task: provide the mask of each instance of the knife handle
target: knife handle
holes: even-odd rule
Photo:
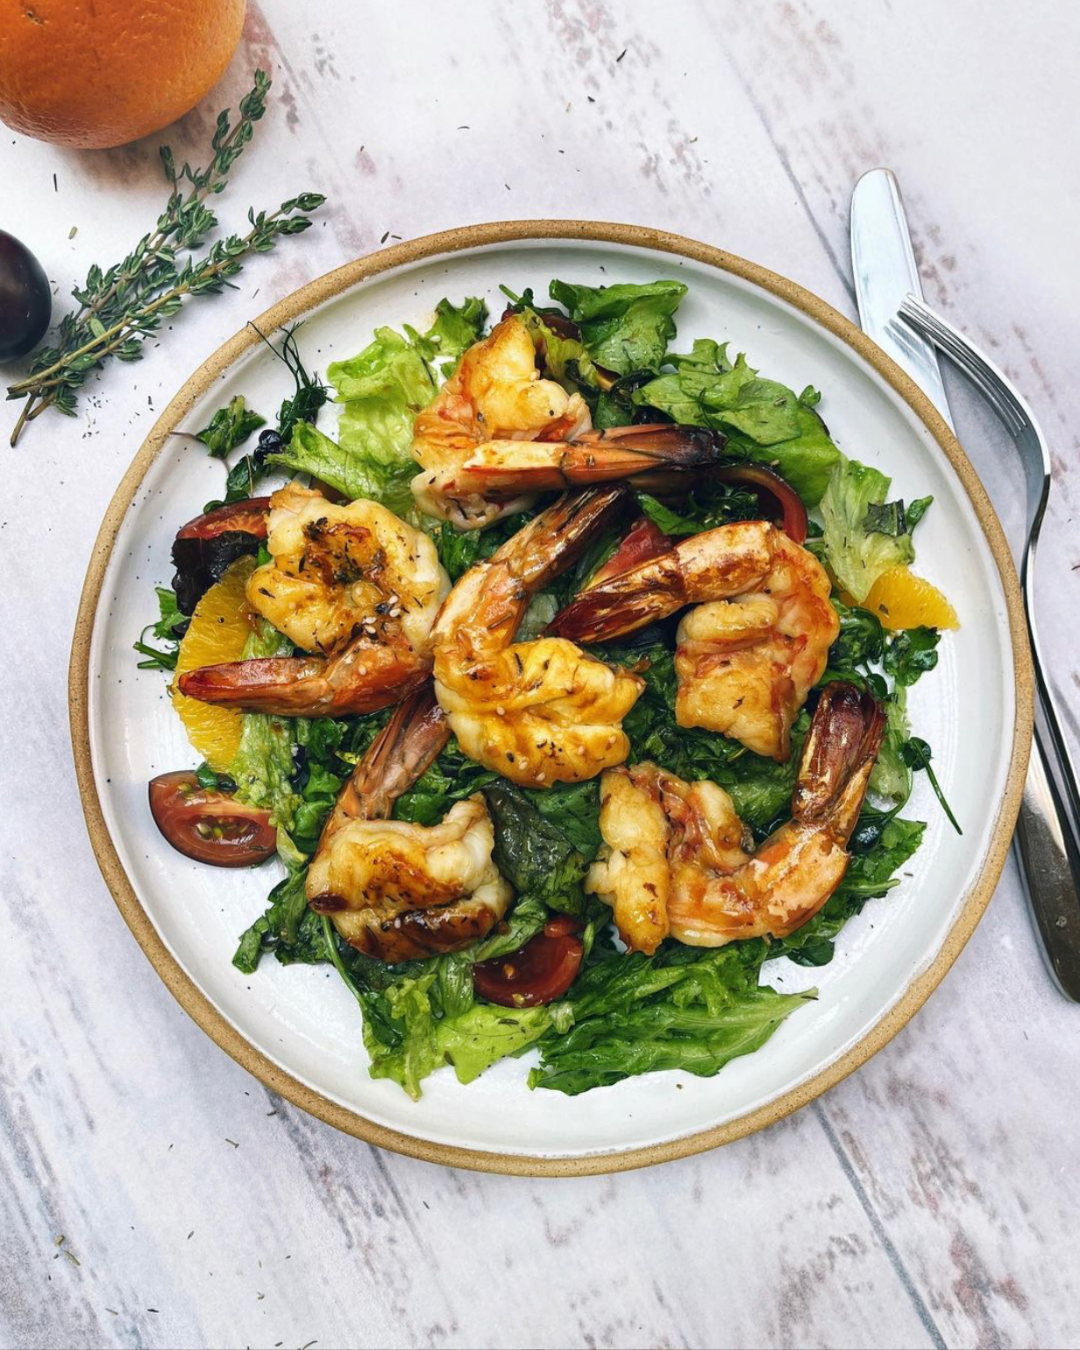
[[[1080,1003],[1080,908],[1075,877],[1080,876],[1080,860],[1071,832],[1062,828],[1062,820],[1067,819],[1057,786],[1049,770],[1041,732],[1036,728],[1016,831],[1016,840],[1021,857],[1021,873],[1032,916],[1042,937],[1041,949],[1048,969],[1063,995]]]

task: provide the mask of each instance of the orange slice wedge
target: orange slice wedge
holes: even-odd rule
[[[241,659],[252,628],[253,613],[245,598],[246,583],[257,563],[253,557],[244,557],[231,564],[220,580],[203,595],[196,606],[189,627],[180,644],[175,677],[193,669]],[[219,772],[226,771],[234,758],[240,743],[243,714],[231,708],[208,704],[181,694],[174,681],[169,690],[175,709],[183,722],[192,746],[212,768]]]
[[[954,629],[960,627],[955,609],[943,593],[931,583],[911,572],[907,566],[900,565],[890,568],[879,576],[861,606],[876,614],[887,630],[904,630],[924,625],[940,629]]]

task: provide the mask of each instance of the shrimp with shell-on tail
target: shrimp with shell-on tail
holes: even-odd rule
[[[524,318],[509,313],[482,339],[465,351],[454,374],[414,422],[413,454],[423,469],[411,482],[419,509],[464,530],[482,528],[505,516],[529,509],[540,492],[587,486],[627,479],[645,490],[657,491],[691,485],[689,475],[719,461],[725,441],[723,435],[706,429],[663,424],[592,430],[589,409],[579,393],[568,394],[558,382],[540,376],[535,343]]]
[[[428,682],[408,695],[358,764],[325,825],[305,883],[310,908],[328,916],[343,938],[359,951],[390,964],[457,951],[484,937],[506,912],[514,893],[493,862],[494,830],[482,793],[456,803],[436,826],[427,826],[388,819],[395,801],[413,785],[448,742],[450,731]]]
[[[815,556],[766,521],[738,521],[684,539],[667,550],[582,592],[549,624],[549,633],[585,643],[608,642],[691,605],[678,627],[675,665],[678,681],[675,718],[681,727],[698,727],[728,735],[756,753],[782,761],[789,756],[790,729],[809,692],[825,671],[829,649],[839,633],[839,620],[830,600],[831,582]]]
[[[267,540],[271,561],[253,571],[246,592],[249,605],[310,656],[257,658],[195,669],[179,677],[180,692],[206,702],[285,716],[335,716],[373,711],[395,703],[429,676],[432,664],[429,639],[432,624],[450,585],[431,539],[376,502],[364,500],[342,505],[330,503],[318,492],[291,483],[271,496]]]
[[[455,585],[439,613],[432,634],[436,696],[465,755],[522,786],[539,787],[588,779],[625,759],[630,745],[620,723],[645,687],[639,676],[607,665],[564,638],[545,637],[531,642],[513,642],[531,596],[546,586],[576,559],[584,547],[622,508],[625,492],[619,487],[565,494],[510,538],[490,558],[473,566]]]
[[[631,949],[651,954],[667,936],[691,946],[717,947],[742,938],[788,936],[819,911],[841,882],[849,864],[848,842],[856,824],[884,730],[884,712],[870,694],[842,681],[823,688],[804,746],[792,799],[792,818],[756,849],[727,792],[709,780],[689,783],[649,762],[611,770],[602,775],[600,826],[605,845],[587,877],[586,888],[610,905],[621,936]]]

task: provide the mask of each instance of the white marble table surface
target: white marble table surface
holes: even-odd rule
[[[1080,36],[1076,7],[876,0],[640,3],[300,4],[260,0],[223,87],[169,135],[179,153],[201,149],[213,111],[239,94],[256,63],[273,71],[274,106],[222,204],[228,214],[317,185],[332,197],[319,227],[244,271],[240,293],[195,307],[141,366],[111,372],[74,422],[43,419],[4,461],[1,761],[4,766],[0,973],[0,1342],[7,1346],[1076,1346],[1080,1340],[1080,1011],[1053,991],[1040,962],[1012,862],[981,927],[937,994],[893,1044],[817,1104],[765,1133],[691,1161],[613,1178],[534,1182],[448,1171],[367,1148],[273,1098],[191,1024],[139,952],[100,880],[82,824],[68,746],[66,664],[79,587],[98,521],[123,469],[174,386],[252,313],[311,277],[380,244],[458,224],[511,217],[590,217],[652,224],[708,240],[791,276],[853,314],[845,213],[854,177],[879,162],[895,167],[904,187],[931,301],[992,349],[1032,399],[1053,440],[1059,477],[1044,565],[1042,617],[1060,693],[1076,707],[1080,543],[1074,523],[1080,465],[1075,225],[1080,199],[1075,62]],[[63,293],[96,261],[111,262],[155,214],[162,195],[154,138],[119,151],[80,155],[0,135],[0,225],[26,237]],[[1003,508],[1018,499],[984,419],[960,402],[960,433]]]

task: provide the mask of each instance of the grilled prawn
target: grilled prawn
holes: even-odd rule
[[[248,604],[311,656],[261,658],[201,668],[179,677],[180,691],[203,701],[289,716],[313,716],[368,712],[394,703],[429,675],[431,667],[429,635],[436,613],[450,586],[431,539],[373,501],[361,500],[345,505],[331,504],[319,493],[292,483],[272,495],[267,544],[273,559],[253,572],[247,586]]]
[[[512,537],[491,558],[474,566],[457,582],[443,606],[432,631],[436,696],[465,754],[516,783],[534,787],[588,779],[625,759],[629,745],[620,723],[642,691],[643,680],[593,658],[562,637],[514,644],[514,637],[531,596],[566,569],[618,506],[623,492],[617,489],[593,489],[563,496]]]
[[[393,963],[459,950],[486,935],[508,908],[513,892],[492,861],[494,830],[481,793],[455,804],[440,823],[431,827],[387,819],[394,801],[411,786],[446,744],[450,731],[433,696],[431,685],[426,683],[400,704],[343,789],[323,831],[306,883],[310,908],[327,915],[347,942],[369,956]]]
[[[775,526],[760,520],[728,524],[682,541],[669,550],[587,589],[552,621],[549,632],[579,642],[603,642],[635,630],[693,604],[678,626],[676,720],[680,726],[704,728],[731,736],[755,752],[782,761],[788,757],[791,723],[826,667],[828,650],[837,637],[840,623],[831,604],[829,578],[816,558]]]
[[[578,392],[570,395],[555,381],[540,378],[533,339],[521,315],[508,315],[491,332],[465,352],[456,370],[430,405],[415,418],[413,452],[423,469],[411,486],[421,510],[464,529],[481,528],[506,515],[528,509],[538,492],[633,478],[638,485],[655,490],[689,470],[717,461],[724,438],[704,429],[670,426],[637,426],[593,432],[587,406]]]
[[[834,892],[849,866],[848,841],[856,823],[884,729],[884,714],[871,695],[839,681],[823,689],[804,747],[792,800],[792,817],[756,850],[726,791],[711,781],[688,783],[650,763],[609,770],[602,776],[600,828],[605,843],[585,886],[612,907],[618,931],[630,948],[651,954],[668,935],[688,945],[714,947],[739,939],[763,936],[786,937],[813,916]]]

